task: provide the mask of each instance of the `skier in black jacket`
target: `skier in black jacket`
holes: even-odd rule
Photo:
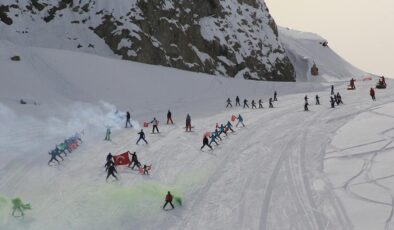
[[[207,136],[204,136],[203,141],[203,147],[202,145],[201,150],[206,146],[207,146],[212,150],[214,149],[212,147],[209,143],[209,141]]]
[[[133,127],[130,121],[131,117],[129,112],[127,112],[126,115],[126,123],[125,128],[129,127],[127,126],[130,125],[128,126]]]
[[[254,100],[252,100],[251,105],[252,105],[252,109],[257,109],[256,104]]]
[[[272,98],[269,98],[269,108],[274,108],[272,101]]]
[[[117,171],[114,164],[110,165],[107,169],[107,173],[106,182],[111,174],[117,181],[118,179],[118,177],[114,174],[116,173],[117,175]]]
[[[244,99],[244,103],[243,108],[248,107],[249,109],[249,105],[248,104],[247,105],[248,101],[247,99]]]
[[[240,100],[238,96],[236,96],[236,102],[235,106],[242,106],[240,104]]]
[[[320,99],[319,95],[316,95],[315,99],[316,97],[316,105],[320,105],[320,100],[318,99]]]
[[[141,130],[138,134],[139,134],[139,138],[136,143],[138,146],[139,141],[141,140],[145,141],[146,144],[148,144],[148,143],[145,138],[145,134],[142,129]]]

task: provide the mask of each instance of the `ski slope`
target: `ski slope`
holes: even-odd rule
[[[375,81],[356,82],[357,91],[346,91],[346,83],[335,81],[335,87],[341,94],[345,104],[335,109],[329,109],[329,85],[323,82],[287,83],[255,82],[224,78],[58,50],[17,46],[9,42],[1,41],[0,68],[8,70],[1,76],[0,93],[0,229],[248,229],[390,229],[392,208],[390,195],[379,204],[371,202],[382,198],[381,192],[374,192],[353,183],[364,183],[376,187],[374,179],[389,176],[388,164],[393,160],[390,137],[393,126],[390,119],[394,94],[390,88],[377,92],[377,101],[373,103],[368,94]],[[143,176],[125,167],[118,167],[120,181],[105,181],[104,162],[108,152],[118,154],[128,150],[136,151],[142,164],[153,164],[151,176]],[[246,128],[238,128],[211,151],[200,151],[203,133],[213,130],[215,124],[228,121],[232,114],[242,114],[245,120]],[[84,143],[58,166],[47,166],[49,150],[75,132],[84,130]],[[265,108],[261,110],[235,108],[225,109],[225,102],[228,97],[234,99],[236,95],[249,100],[263,98]],[[150,129],[146,129],[148,145],[135,145],[140,124],[145,121],[150,121],[154,116],[160,120],[160,134],[150,134]],[[10,214],[11,206],[9,198],[20,197],[34,208],[22,218],[13,218]],[[167,190],[183,198],[183,206],[167,212],[161,210]],[[135,129],[125,129],[123,120],[114,115],[116,108],[121,112],[130,111]],[[310,112],[303,112],[304,95],[308,95],[312,105],[316,94],[321,96],[321,106],[311,105]],[[192,116],[193,133],[186,133],[183,128],[187,112]],[[274,109],[267,109],[267,102],[275,90],[280,94]],[[173,112],[175,126],[164,125],[167,109]],[[363,150],[350,147],[376,142],[384,138],[379,145]],[[107,125],[112,128],[112,142],[103,141]],[[383,193],[390,194],[390,180],[379,180],[386,188]],[[11,62],[8,57],[17,53],[22,57],[21,62]],[[357,197],[360,192],[368,192],[368,200]],[[21,97],[29,102],[26,106],[18,103]],[[371,211],[376,218],[365,218]],[[358,151],[373,151],[360,156]],[[364,213],[360,213],[361,206],[366,208]],[[367,113],[367,121],[362,117]]]

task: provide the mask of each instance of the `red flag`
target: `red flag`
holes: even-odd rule
[[[128,165],[130,162],[129,156],[128,152],[124,152],[126,153],[121,153],[123,154],[113,156],[114,161],[115,165]]]
[[[146,122],[144,122],[144,126],[143,124],[144,128],[148,128],[148,125],[150,125]]]
[[[204,137],[210,137],[211,136],[211,132],[206,132],[204,135]]]
[[[237,117],[234,115],[231,116],[231,121],[234,122],[235,121]]]
[[[216,123],[216,129],[220,128],[219,127],[218,123]]]

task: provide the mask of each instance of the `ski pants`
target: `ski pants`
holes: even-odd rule
[[[147,145],[148,143],[145,139],[144,137],[140,137],[137,141],[136,143],[138,146],[138,144],[142,139]]]
[[[108,171],[106,179],[107,180],[111,174],[116,180],[118,180],[117,176],[113,173],[115,172],[110,171],[112,172]]]
[[[173,124],[173,121],[171,117],[168,117],[167,120],[167,124],[169,124],[169,123]]]
[[[167,205],[167,203],[168,205],[169,203],[174,210],[174,206],[171,201],[165,201],[165,203],[163,207],[164,210]]]
[[[155,133],[155,129],[156,130],[158,134],[159,132],[159,130],[157,125],[153,125],[152,132],[153,133]]]
[[[130,121],[131,120],[127,120],[125,126],[125,128],[127,128],[129,124],[130,127],[133,127]]]
[[[187,131],[191,132],[191,125],[192,124],[188,123],[186,125],[186,133]]]
[[[245,103],[244,102],[243,108],[247,107],[248,109],[249,107],[249,105]]]
[[[48,161],[48,165],[54,160],[58,162],[59,165],[61,163],[57,160],[56,156],[52,156],[50,160]]]
[[[262,104],[259,104],[259,107],[260,109],[264,107],[263,106]]]
[[[236,106],[241,106],[239,101],[236,101],[235,107]]]
[[[209,144],[203,144],[203,147],[202,145],[201,150],[206,146],[207,146],[212,150],[213,150],[212,146]]]

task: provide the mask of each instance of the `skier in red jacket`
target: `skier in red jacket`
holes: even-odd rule
[[[170,192],[169,190],[165,198],[165,203],[163,207],[164,210],[166,206],[168,203],[171,205],[172,209],[174,209],[174,205],[172,203],[173,197],[171,193]]]
[[[370,96],[373,98],[371,99],[375,101],[376,100],[375,96],[375,92],[373,88],[371,88],[370,91]]]

